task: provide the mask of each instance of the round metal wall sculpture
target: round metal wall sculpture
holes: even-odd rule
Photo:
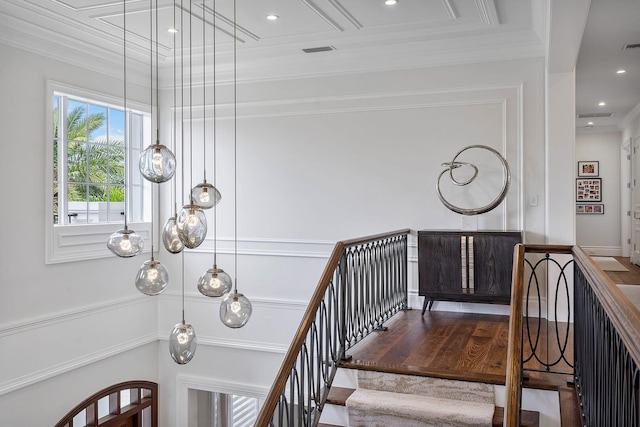
[[[462,149],[456,154],[451,162],[442,163],[442,166],[446,168],[439,175],[436,184],[436,188],[437,194],[442,203],[449,209],[454,212],[465,215],[476,215],[485,213],[491,211],[501,203],[505,198],[509,188],[511,179],[510,169],[507,162],[498,151],[490,147],[483,145],[471,145]],[[453,184],[457,186],[466,186],[475,180],[478,174],[478,168],[472,163],[457,161],[458,157],[464,152],[471,149],[484,149],[494,154],[500,161],[504,170],[504,174],[505,178],[502,190],[495,199],[485,206],[477,208],[464,208],[457,206],[446,200],[441,191],[440,186],[441,179],[444,174],[449,172],[449,176]],[[469,167],[473,169],[473,175],[469,179],[462,181],[458,181],[453,174],[453,170],[462,167]]]

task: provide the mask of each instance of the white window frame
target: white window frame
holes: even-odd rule
[[[46,121],[44,142],[46,146],[45,186],[45,264],[52,264],[111,257],[115,256],[105,247],[109,237],[113,232],[123,228],[124,222],[120,223],[116,222],[95,224],[74,224],[58,225],[53,222],[54,215],[53,198],[53,173],[54,145],[52,140],[53,132],[53,101],[55,93],[63,93],[67,95],[112,105],[123,105],[122,99],[101,93],[48,80],[46,84]],[[129,227],[142,236],[145,241],[145,247],[144,252],[150,252],[151,221],[129,222]],[[150,204],[151,192],[158,190],[147,184],[143,178],[145,185],[142,218],[150,218],[152,213]],[[145,128],[150,127],[150,107],[127,100],[127,109],[132,109],[145,113]],[[130,182],[131,176],[138,171],[136,162],[128,152],[125,167],[128,174],[127,182]],[[148,144],[147,140],[144,145]]]

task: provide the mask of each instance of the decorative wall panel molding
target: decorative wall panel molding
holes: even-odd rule
[[[47,328],[60,323],[67,322],[83,321],[88,317],[94,316],[99,313],[103,313],[126,307],[134,307],[141,305],[155,304],[154,300],[138,295],[112,300],[73,309],[57,313],[48,314],[37,318],[28,319],[2,325],[0,325],[0,339],[10,335],[23,333],[34,330],[43,328]]]
[[[271,256],[301,258],[328,258],[336,242],[313,240],[246,238],[239,237],[238,240],[238,255]],[[235,249],[234,244],[234,239],[227,237],[217,237],[217,252],[220,254],[233,254]],[[213,238],[207,238],[203,244],[197,248],[189,251],[191,253],[213,253]]]
[[[157,341],[159,336],[155,333],[145,335],[93,353],[88,353],[74,359],[31,372],[27,375],[22,376],[5,381],[0,383],[0,396],[37,383],[45,380],[74,370],[125,352]]]
[[[284,354],[288,351],[288,345],[278,345],[271,343],[252,341],[246,340],[228,339],[198,335],[198,346],[203,346],[222,347],[240,350],[271,353]],[[162,334],[159,338],[160,341],[168,341],[166,334]]]
[[[48,224],[46,232],[46,246],[45,263],[51,264],[104,258],[114,256],[106,247],[106,243],[113,232],[121,227],[120,223],[78,226],[55,226]],[[136,223],[129,226],[145,239],[145,242],[149,242],[151,235],[151,223]],[[143,253],[149,253],[151,245],[145,245]]]
[[[293,99],[278,99],[266,101],[244,102],[238,102],[237,106],[239,119],[270,117],[281,117],[311,115],[336,114],[355,112],[396,110],[422,108],[436,108],[454,106],[491,104],[503,104],[508,97],[517,96],[519,103],[521,98],[521,84],[507,85],[458,87],[431,91],[400,91],[371,93],[351,95],[302,97]],[[194,122],[205,117],[211,117],[212,109],[211,104],[204,107],[186,107],[176,110],[187,115],[191,109]],[[229,103],[218,103],[215,108],[219,119],[233,119],[234,105]]]

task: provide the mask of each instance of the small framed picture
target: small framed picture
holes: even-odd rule
[[[577,204],[576,207],[576,214],[604,214],[604,204]]]
[[[600,178],[593,178],[589,179],[583,178],[577,178],[576,181],[576,202],[602,202],[602,196],[601,185],[602,179]]]
[[[595,177],[599,176],[599,161],[578,161],[578,177]]]

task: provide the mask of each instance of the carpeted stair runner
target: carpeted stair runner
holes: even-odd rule
[[[491,426],[495,408],[493,385],[407,375],[401,375],[358,370],[358,389],[345,401],[349,414],[349,424],[353,427],[373,427],[435,426],[444,427]]]

